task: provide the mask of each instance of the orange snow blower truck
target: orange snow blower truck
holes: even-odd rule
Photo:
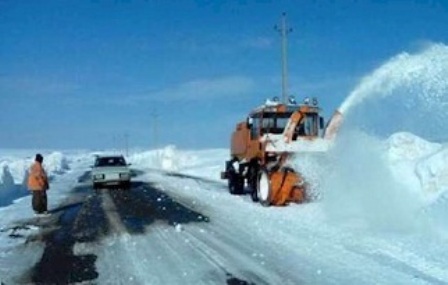
[[[266,206],[273,205],[279,206],[288,204],[290,202],[304,202],[306,198],[306,182],[301,174],[288,165],[288,159],[293,155],[300,152],[325,152],[328,146],[327,141],[324,136],[334,136],[334,134],[324,134],[324,119],[320,115],[321,110],[316,99],[305,99],[303,104],[296,104],[294,99],[290,98],[288,103],[281,103],[276,100],[268,100],[266,104],[250,112],[246,120],[237,124],[236,129],[232,134],[230,155],[231,159],[225,163],[225,171],[221,173],[221,179],[228,179],[228,186],[230,194],[243,194],[250,191],[252,200]],[[338,120],[340,124],[340,114],[335,113]],[[332,133],[338,129],[333,126]]]

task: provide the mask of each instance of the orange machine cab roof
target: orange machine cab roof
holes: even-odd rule
[[[250,112],[249,117],[252,117],[257,114],[269,112],[270,113],[284,113],[288,112],[290,113],[294,112],[298,110],[305,113],[319,113],[321,109],[318,106],[306,104],[290,105],[282,104],[278,104],[276,105],[264,105],[257,108]]]

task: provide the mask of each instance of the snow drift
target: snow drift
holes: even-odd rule
[[[24,158],[18,155],[23,155],[23,151],[15,155],[13,150],[8,157],[0,159],[0,205],[7,205],[19,197],[27,195],[28,191],[26,187],[26,183],[28,172],[28,167],[32,164],[34,159],[30,156]],[[70,169],[68,159],[60,152],[52,152],[44,155],[44,166],[50,178],[52,178],[56,175],[61,175]]]

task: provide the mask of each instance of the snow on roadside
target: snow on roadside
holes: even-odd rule
[[[5,156],[0,160],[10,169],[7,173],[11,174],[12,179],[7,183],[2,183],[0,199],[12,199],[14,200],[0,208],[0,283],[8,281],[6,284],[11,284],[20,283],[20,281],[13,279],[29,270],[31,264],[35,264],[42,257],[43,247],[38,243],[25,243],[26,239],[30,236],[36,234],[40,231],[39,227],[26,225],[30,220],[35,219],[33,211],[31,207],[31,197],[27,189],[22,185],[22,181],[26,178],[26,169],[30,166],[35,157],[27,157],[26,151],[20,151],[18,156],[14,151]],[[92,154],[88,153],[72,152],[65,153],[57,152],[51,152],[47,153],[43,153],[44,159],[44,166],[49,175],[53,177],[50,183],[50,189],[48,192],[48,205],[50,212],[70,195],[70,191],[78,184],[78,178],[86,171],[93,158]],[[22,195],[17,196],[17,191],[21,191]]]
[[[442,148],[421,160],[417,163],[416,168],[416,174],[419,178],[421,182],[421,186],[424,192],[429,193],[439,193],[448,190],[448,146],[441,147]]]
[[[194,151],[182,150],[178,150],[173,144],[161,149],[132,154],[128,159],[132,166],[142,169],[158,169],[166,171],[170,171],[181,172],[185,174],[192,174],[194,175],[199,174],[199,176],[211,179],[218,180],[220,179],[220,171],[223,171],[225,161],[228,160],[229,152],[227,149],[215,149]],[[197,169],[201,169],[198,173]]]
[[[443,198],[448,189],[448,148],[440,144],[429,142],[413,134],[401,132],[393,134],[386,140],[381,140],[359,131],[351,131],[340,134],[332,149],[324,155],[310,154],[297,154],[294,160],[295,168],[303,174],[311,185],[311,193],[314,198],[321,198],[323,208],[329,221],[365,228],[367,227],[389,231],[401,230],[425,230],[439,226],[431,223],[431,207],[448,208],[448,203]],[[442,210],[437,210],[438,216]],[[448,214],[448,210],[443,213]]]
[[[420,159],[425,156],[430,155],[437,151],[441,148],[441,144],[429,142],[411,133],[403,132],[393,134],[385,141],[387,153],[390,161],[415,160]]]
[[[220,244],[227,252],[247,250],[244,254],[269,265],[279,265],[289,273],[300,268],[300,275],[316,284],[335,282],[332,277],[339,276],[339,281],[361,280],[367,283],[375,281],[370,276],[377,274],[381,281],[398,281],[422,284],[419,279],[403,279],[413,274],[400,269],[405,266],[423,276],[427,275],[435,280],[447,281],[448,277],[443,270],[448,252],[439,248],[440,240],[448,237],[446,222],[448,199],[447,182],[448,154],[445,146],[428,142],[411,134],[401,133],[395,134],[385,141],[356,133],[347,137],[326,156],[297,157],[298,166],[325,191],[323,198],[312,203],[281,208],[266,208],[252,202],[248,196],[232,196],[227,191],[225,181],[219,180],[219,174],[229,156],[227,149],[192,151],[180,150],[172,146],[157,150],[135,153],[127,158],[134,168],[145,170],[160,169],[169,172],[179,172],[193,176],[184,178],[172,177],[154,171],[137,178],[157,183],[174,197],[178,196],[191,206],[202,210],[219,226],[203,224],[198,230],[189,225],[182,225],[182,230],[167,228],[173,235],[199,237],[203,235],[206,242],[214,235],[226,236],[227,242],[238,245],[236,249]],[[13,231],[4,227],[19,219],[26,219],[32,216],[30,196],[17,199],[14,204],[0,209],[0,276],[12,276],[34,263],[41,253],[38,249],[26,249],[27,264],[14,264],[13,248],[23,243],[23,239],[12,239],[7,236]],[[69,195],[69,191],[78,184],[77,179],[92,164],[94,153],[83,152],[72,155],[54,152],[44,155],[47,169],[55,176],[49,196],[50,208]],[[21,181],[24,177],[21,166],[29,167],[32,157],[0,160],[6,166],[8,175],[0,181]],[[413,219],[421,206],[430,225],[432,232]],[[428,194],[435,198],[430,203],[420,197]],[[235,231],[248,238],[240,242],[240,236],[229,234]],[[19,233],[26,235],[37,229],[30,229]],[[266,248],[282,249],[282,254]],[[14,265],[14,272],[8,270],[10,263]],[[433,185],[432,189],[423,189],[428,185]],[[328,173],[336,168],[335,174]],[[438,235],[429,236],[433,231]],[[194,177],[207,178],[202,180]]]
[[[10,204],[15,199],[29,194],[26,187],[26,182],[28,173],[28,169],[34,160],[34,157],[28,154],[24,157],[22,152],[18,152],[20,156],[12,152],[8,155],[0,158],[0,206],[4,206]],[[65,155],[60,152],[51,152],[44,155],[44,167],[51,179],[66,172],[70,169],[68,161]]]
[[[184,152],[178,152],[175,146],[169,145],[162,149],[153,150],[134,154],[130,156],[128,160],[132,163],[134,167],[136,166],[140,167],[144,169],[152,168],[165,170],[170,171],[175,171],[186,166],[188,161],[189,161],[195,158],[188,157]]]

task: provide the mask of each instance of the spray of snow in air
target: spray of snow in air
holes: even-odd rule
[[[444,105],[448,104],[448,46],[441,44],[434,44],[422,52],[414,55],[404,52],[394,57],[372,73],[362,79],[360,84],[350,93],[339,109],[343,114],[348,114],[351,109],[364,102],[371,99],[376,100],[399,93],[403,91],[415,92],[414,96],[410,96],[401,103],[408,104],[412,104],[412,102],[419,102],[423,104],[426,109],[437,108],[440,104]]]
[[[338,109],[344,116],[344,123],[332,148],[326,155],[325,169],[319,172],[313,171],[317,167],[302,166],[300,170],[307,176],[306,172],[318,173],[320,179],[312,178],[314,184],[318,181],[319,192],[323,197],[324,209],[329,220],[378,228],[395,229],[420,229],[427,224],[427,219],[421,217],[426,206],[423,196],[426,181],[436,181],[439,193],[448,189],[448,184],[442,185],[439,178],[434,178],[435,171],[427,170],[421,161],[429,152],[422,152],[421,156],[410,159],[406,154],[394,152],[395,148],[389,146],[397,137],[412,144],[407,149],[414,152],[419,146],[414,144],[419,142],[413,134],[425,138],[422,141],[439,139],[446,143],[448,134],[444,125],[448,118],[446,110],[448,106],[448,47],[442,44],[434,44],[417,54],[402,53],[392,58],[360,81],[359,85],[353,90]],[[436,174],[448,173],[448,165],[442,160]],[[396,162],[397,156],[406,161],[407,168]],[[440,151],[440,144],[433,148],[428,141],[428,146],[435,152]],[[403,173],[413,175],[416,179],[409,181]],[[322,165],[322,158],[317,158],[314,165]],[[296,164],[300,168],[301,160],[297,157]],[[445,156],[435,155],[436,159]],[[402,152],[405,148],[399,148]]]
[[[385,154],[382,141],[357,130],[352,130],[344,132],[330,153],[330,162],[333,166],[330,172],[323,178],[322,187],[324,194],[323,204],[328,217],[332,220],[344,223],[372,227],[377,230],[389,229],[404,230],[413,229],[416,225],[416,215],[421,205],[419,201],[407,187],[395,178],[388,166],[389,163]]]
[[[417,54],[402,53],[392,58],[369,75],[365,76],[342,104],[339,109],[344,115],[345,122],[343,127],[353,127],[360,128],[364,131],[379,136],[386,137],[395,132],[407,131],[429,140],[443,142],[448,140],[448,133],[445,126],[448,119],[448,69],[448,46],[441,44],[434,44]]]

